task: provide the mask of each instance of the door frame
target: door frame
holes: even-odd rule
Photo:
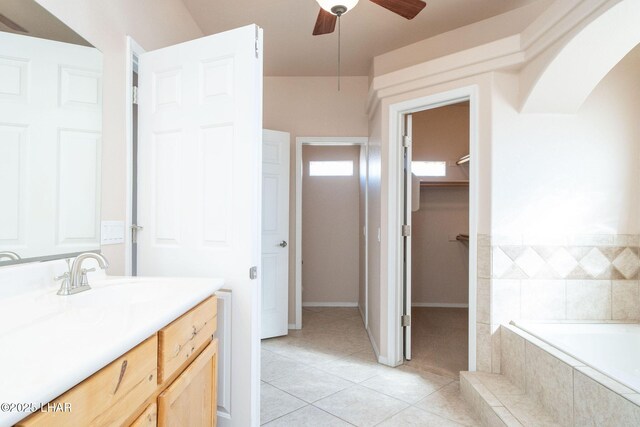
[[[389,171],[388,175],[389,203],[387,207],[389,244],[387,264],[388,268],[387,321],[387,338],[389,342],[387,360],[394,366],[404,363],[403,352],[403,330],[401,324],[401,317],[403,310],[403,266],[402,235],[401,231],[404,203],[402,195],[403,188],[402,173],[402,122],[404,115],[466,101],[470,102],[469,115],[469,150],[470,157],[469,168],[469,291],[468,367],[469,371],[476,371],[476,337],[477,248],[479,187],[478,183],[479,123],[478,87],[474,85],[400,102],[389,105]]]
[[[133,188],[134,182],[138,180],[133,173],[133,141],[134,133],[138,130],[133,128],[133,78],[134,64],[137,64],[139,56],[146,52],[131,36],[127,36],[126,41],[126,47],[125,96],[126,133],[125,137],[126,153],[126,201],[125,224],[125,276],[131,276],[132,272],[133,243],[131,229],[133,213]]]
[[[368,177],[368,137],[296,137],[295,184],[295,241],[296,245],[295,252],[295,324],[288,326],[292,329],[302,329],[302,183],[303,179],[302,156],[302,151],[303,145],[329,146],[349,146],[358,145],[365,149],[365,157],[367,161],[365,184],[365,225],[364,223],[365,237],[365,308],[364,319],[365,327],[368,327]]]

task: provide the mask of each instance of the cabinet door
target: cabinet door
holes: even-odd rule
[[[153,427],[157,426],[157,407],[156,403],[151,403],[145,410],[131,425],[130,427]]]
[[[215,426],[217,421],[216,417],[217,405],[217,368],[218,342],[215,338],[192,363],[158,398],[158,427],[170,426],[180,427],[187,426],[194,427]]]

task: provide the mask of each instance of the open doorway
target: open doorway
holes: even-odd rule
[[[297,138],[296,181],[296,329],[304,329],[303,306],[308,312],[337,307],[348,308],[359,312],[366,329],[367,319],[367,286],[366,249],[367,229],[366,224],[367,212],[366,187],[367,183],[366,148],[367,138],[302,138]]]
[[[478,204],[479,199],[478,172],[478,95],[476,87],[470,86],[400,102],[389,106],[389,128],[390,134],[388,175],[390,188],[387,267],[390,284],[387,303],[388,311],[388,341],[393,344],[388,347],[387,357],[390,365],[411,364],[413,357],[412,328],[420,319],[413,318],[413,304],[450,305],[443,307],[415,307],[420,308],[467,308],[467,364],[461,369],[476,371],[476,315]],[[468,206],[467,211],[468,219],[467,228],[456,225],[449,230],[440,224],[438,233],[444,231],[445,244],[467,256],[466,271],[467,277],[466,302],[450,300],[413,301],[412,296],[412,263],[426,264],[412,256],[412,241],[415,231],[412,227],[412,187],[420,187],[420,178],[413,178],[411,172],[412,167],[414,115],[423,111],[436,110],[447,106],[462,109],[466,124],[461,127],[466,135],[466,150],[454,153],[443,153],[429,160],[443,163],[423,164],[427,175],[444,168],[444,176],[423,177],[424,184],[421,193],[431,193],[438,191],[466,189]],[[465,347],[460,344],[455,350],[462,360]],[[428,142],[432,144],[439,144],[438,139],[442,137],[434,134]],[[433,121],[433,127],[446,124],[443,118]],[[451,259],[445,257],[440,264],[451,265]],[[430,185],[429,181],[441,181]],[[430,195],[432,202],[436,196]],[[459,318],[458,325],[464,321]],[[443,353],[437,357],[443,359]],[[422,254],[428,257],[434,255]]]
[[[404,122],[411,143],[406,144],[406,162],[407,179],[405,187],[407,202],[406,223],[410,225],[410,232],[406,233],[405,260],[405,282],[411,322],[406,338],[405,355],[407,365],[457,379],[460,371],[468,370],[469,314],[469,241],[469,100],[411,113]]]

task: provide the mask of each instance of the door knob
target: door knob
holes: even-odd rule
[[[284,239],[283,241],[279,243],[279,246],[283,248],[285,248],[287,245],[287,243]]]

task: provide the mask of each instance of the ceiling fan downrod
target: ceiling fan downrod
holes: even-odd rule
[[[347,7],[340,5],[336,5],[331,8],[331,12],[337,16],[338,26],[338,54],[337,67],[338,87],[338,91],[340,91],[341,63],[341,25],[340,27],[341,19],[341,15],[347,12]]]

